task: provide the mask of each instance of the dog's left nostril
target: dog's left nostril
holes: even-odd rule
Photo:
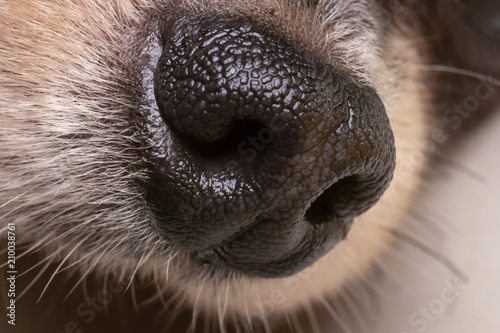
[[[165,123],[167,139],[156,138],[164,143],[150,160],[151,171],[147,192],[147,198],[156,216],[156,227],[168,240],[205,261],[241,272],[263,276],[280,276],[292,274],[310,264],[341,240],[346,234],[354,217],[369,209],[380,197],[390,183],[394,166],[394,144],[391,130],[381,101],[372,88],[358,85],[348,74],[313,59],[266,30],[247,22],[235,20],[214,19],[195,23],[167,36],[155,75],[155,95],[160,113]]]
[[[352,199],[356,195],[355,193],[359,187],[359,182],[357,181],[355,176],[350,176],[340,180],[324,191],[311,205],[305,214],[306,219],[313,225],[318,225],[324,223],[328,223],[336,219],[344,218],[356,211],[355,215],[360,214],[360,209],[355,204],[355,200]],[[345,203],[349,201],[349,205]]]

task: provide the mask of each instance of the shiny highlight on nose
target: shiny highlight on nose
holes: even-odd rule
[[[163,49],[155,74],[155,95],[159,111],[167,129],[168,139],[158,140],[165,144],[152,145],[146,158],[151,170],[147,187],[147,200],[156,218],[156,228],[166,239],[204,262],[249,275],[274,277],[292,274],[311,264],[344,238],[355,216],[364,212],[377,202],[391,180],[395,162],[394,140],[382,102],[373,89],[356,83],[345,70],[321,62],[296,49],[292,44],[251,22],[214,18],[171,27],[165,35]]]

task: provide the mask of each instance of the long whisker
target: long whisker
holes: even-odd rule
[[[383,228],[385,230],[395,237],[413,246],[429,256],[431,258],[440,263],[448,269],[459,278],[462,282],[467,283],[469,279],[465,273],[457,266],[450,260],[440,253],[418,240],[403,232],[385,227]]]
[[[39,302],[42,297],[55,276],[59,271],[59,270],[63,265],[70,257],[87,239],[84,238],[75,246],[61,262],[54,272],[51,277],[42,291],[42,292],[37,301],[37,303]]]
[[[324,298],[320,298],[321,303],[330,314],[335,321],[337,323],[340,325],[344,332],[349,333],[353,333],[345,322],[333,308]]]
[[[468,77],[475,78],[482,81],[487,81],[496,86],[500,86],[500,80],[494,78],[490,76],[472,71],[459,68],[443,65],[412,65],[410,66],[420,70],[426,71],[430,71],[441,72],[460,75]]]
[[[196,295],[193,306],[192,315],[190,326],[189,330],[188,331],[193,333],[196,331],[196,327],[199,313],[199,298],[203,290],[203,283],[198,289]]]
[[[45,265],[36,276],[32,280],[17,297],[17,299],[21,299],[23,295],[27,293],[31,288],[40,278],[47,270],[49,267],[53,262],[55,258],[56,257],[46,257],[48,258],[43,261],[41,261],[42,264],[45,260],[46,261]],[[38,264],[34,266],[34,267],[38,266]]]
[[[304,331],[301,325],[296,313],[290,313],[288,314],[291,321],[291,327],[295,329],[295,332],[300,333],[304,333]]]
[[[313,309],[312,304],[308,304],[304,309],[309,320],[312,330],[313,333],[321,333],[321,329],[319,325],[319,323],[317,319]]]
[[[94,261],[94,263],[84,272],[79,280],[75,283],[74,287],[70,290],[66,296],[63,301],[66,300],[82,281],[93,271],[103,256],[112,244],[108,245]],[[71,265],[65,268],[62,270],[66,269],[74,264],[76,264],[80,262],[88,257],[88,255],[76,261]],[[95,252],[99,252],[100,250],[101,249],[97,249],[89,254],[93,255]],[[106,285],[103,286],[106,287]]]
[[[347,307],[359,326],[363,328],[363,333],[364,331],[368,332],[369,331],[369,327],[367,325],[366,321],[359,308],[355,302],[354,297],[349,290],[345,289],[347,290],[339,295],[344,301],[347,305]]]

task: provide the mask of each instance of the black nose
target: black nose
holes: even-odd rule
[[[152,166],[146,197],[156,217],[156,227],[165,238],[205,262],[249,274],[272,277],[289,275],[309,265],[344,238],[354,217],[366,211],[380,198],[392,178],[395,153],[392,132],[381,101],[372,88],[356,84],[347,71],[324,64],[297,50],[284,40],[251,23],[235,20],[214,19],[207,21],[179,25],[165,32],[163,50],[155,74],[155,94],[158,108],[168,129],[161,140],[165,143]]]

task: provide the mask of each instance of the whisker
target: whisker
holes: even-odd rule
[[[179,298],[179,292],[178,294],[172,297],[172,303],[174,300],[178,300],[173,309],[172,308],[173,311],[169,313],[169,318],[164,327],[163,331],[168,332],[169,328],[171,328],[175,321],[182,311],[183,310],[183,306],[185,302],[185,295],[183,298]]]
[[[247,298],[245,294],[243,296],[243,304],[246,318],[248,327],[252,327],[252,322],[249,309],[248,307]]]
[[[421,208],[420,212],[425,212],[425,214],[418,215],[421,220],[426,220],[433,224],[437,224],[442,225],[448,230],[446,231],[452,232],[459,236],[463,234],[460,228],[456,226],[457,225],[446,218],[446,217],[437,212],[433,209],[422,203],[418,203]]]
[[[373,300],[369,293],[365,284],[360,282],[358,286],[348,285],[346,289],[352,297],[356,299],[356,304],[362,305],[365,312],[368,311],[368,317],[373,317],[374,313],[373,306],[371,306]],[[356,307],[358,310],[359,308],[357,305]],[[352,289],[355,288],[355,290]]]
[[[190,332],[195,333],[199,311],[199,298],[202,292],[204,283],[203,285],[203,282],[200,287],[198,289],[195,298],[193,306],[192,315],[190,326]]]
[[[55,259],[60,251],[61,252],[63,251],[59,250],[58,251],[53,253],[50,255],[46,256],[37,263],[33,265],[33,266],[19,274],[18,277],[21,277],[28,273],[45,262],[49,260],[51,261]]]
[[[23,295],[25,295],[31,288],[40,278],[46,271],[53,262],[56,259],[53,257],[48,257],[42,261],[38,264],[32,267],[30,270],[33,268],[46,261],[45,265],[36,276],[32,280],[17,297],[17,299],[21,299]],[[21,276],[21,274],[17,276]],[[24,271],[23,274],[25,273]]]
[[[224,318],[226,314],[228,302],[229,294],[229,284],[227,284],[226,287],[225,293],[225,297],[222,312],[222,317]]]
[[[500,86],[500,80],[496,79],[491,76],[460,68],[443,65],[439,65],[433,64],[435,65],[412,65],[410,66],[420,70],[429,71],[443,72],[447,73],[460,75],[468,77],[475,78],[482,81],[487,81],[496,86]]]
[[[27,249],[22,251],[23,252],[18,255],[16,255],[16,260],[19,260],[23,258],[27,255],[34,253],[39,250],[40,250],[39,246],[47,239],[50,237],[48,236],[47,236],[40,240]],[[0,265],[0,268],[2,268],[8,264],[8,262],[7,261]],[[7,252],[7,248],[5,248],[5,249],[1,251],[1,253],[5,253]]]
[[[298,321],[298,317],[296,313],[291,313],[290,316],[290,318],[292,322],[292,327],[294,327],[296,332],[299,333],[305,333],[301,325],[299,319]]]
[[[220,293],[217,293],[216,300],[217,311],[217,315],[219,327],[219,331],[222,333],[226,333],[224,322],[224,317],[223,319],[224,313],[221,311],[220,304],[221,306],[220,301],[219,295],[220,297]],[[226,296],[227,298],[227,293]]]
[[[104,293],[104,309],[105,313],[108,313],[109,311],[109,307],[108,309],[109,304],[108,297],[108,293]],[[109,272],[106,271],[103,278],[103,289],[107,289],[108,287],[109,276]],[[85,283],[82,284],[85,285]]]
[[[33,200],[23,203],[8,211],[0,217],[0,221],[1,220],[24,207],[29,205]],[[16,197],[1,205],[0,208],[1,208],[11,202],[21,197],[27,193],[25,192]]]
[[[133,278],[133,276],[131,281],[130,288],[130,292],[132,300],[132,304],[134,309],[136,312],[137,313],[139,313],[139,307],[138,305],[136,292],[135,285]]]
[[[344,332],[349,333],[353,333],[345,322],[333,308],[326,300],[325,298],[320,298],[319,300],[321,303],[330,314],[335,321],[337,323],[340,325]]]
[[[75,291],[78,286],[90,273],[94,268],[96,266],[91,266],[82,274],[81,275],[80,279],[78,280],[72,288],[67,294],[64,298],[63,301],[64,301]],[[64,268],[67,269],[67,268],[68,267]]]
[[[54,272],[44,288],[36,303],[38,303],[43,296],[45,292],[59,270],[63,265],[78,248],[87,240],[85,238],[79,242],[67,255],[61,262]]]
[[[384,227],[385,230],[395,237],[413,246],[444,266],[459,278],[462,282],[467,283],[469,279],[468,279],[467,275],[450,260],[440,253],[418,240],[400,231]]]
[[[259,309],[261,313],[261,320],[262,324],[264,327],[265,332],[271,332],[271,329],[269,325],[268,315],[266,314],[264,309],[263,304],[261,297],[260,290],[257,292],[257,296],[259,304]]]
[[[484,176],[475,171],[468,167],[449,158],[441,157],[442,162],[447,166],[465,175],[478,182],[483,184],[487,184],[487,178]]]
[[[363,332],[365,331],[369,331],[369,327],[368,327],[365,319],[360,311],[359,307],[357,305],[353,299],[354,298],[351,293],[351,292],[346,290],[344,293],[339,294],[339,297],[343,297],[342,298],[347,305],[348,308],[350,312],[353,316],[359,326],[361,326]]]
[[[157,245],[153,246],[149,253],[146,255],[142,254],[142,255],[135,268],[132,274],[129,282],[126,288],[127,291],[131,285],[134,278],[138,270],[151,255],[155,250],[156,252],[156,246]]]
[[[318,321],[312,307],[312,304],[309,303],[305,308],[306,314],[308,318],[312,329],[312,333],[321,333],[321,329]]]

